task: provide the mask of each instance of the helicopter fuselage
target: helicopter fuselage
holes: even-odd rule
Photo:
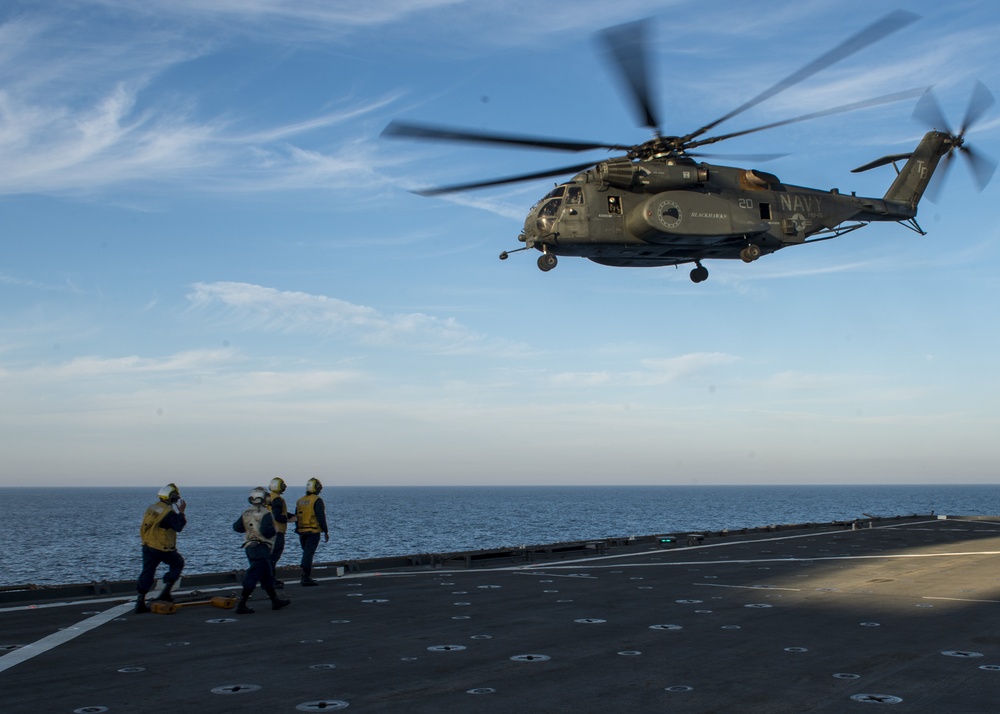
[[[602,149],[622,154],[595,164],[589,162],[511,176],[441,186],[416,192],[429,196],[575,174],[572,179],[557,186],[529,210],[519,239],[524,246],[512,251],[539,250],[538,266],[545,272],[557,266],[557,256],[579,256],[607,266],[667,266],[694,263],[691,280],[702,283],[709,275],[702,262],[715,259],[740,259],[748,263],[787,247],[826,240],[857,230],[875,221],[892,221],[923,235],[915,219],[920,198],[939,184],[930,182],[942,160],[941,179],[957,152],[966,157],[980,191],[991,179],[998,164],[965,144],[965,133],[996,101],[984,84],[976,82],[961,128],[952,132],[929,88],[909,89],[728,133],[711,134],[723,123],[919,19],[914,13],[898,10],[877,19],[821,56],[727,113],[686,134],[666,135],[661,131],[649,80],[643,21],[611,27],[601,33],[641,125],[653,131],[653,138],[637,144],[583,141],[393,122],[382,132],[387,136],[573,152]],[[920,96],[913,114],[931,127],[912,152],[888,155],[853,170],[857,173],[892,163],[898,174],[881,199],[782,183],[776,176],[762,171],[698,162],[701,147],[782,126],[900,101]]]
[[[614,266],[658,266],[697,263],[707,259],[741,259],[748,262],[788,246],[800,244],[830,232],[847,221],[902,220],[916,215],[915,207],[874,198],[866,198],[780,183],[777,177],[761,171],[697,163],[688,159],[652,159],[635,162],[623,157],[601,163],[553,189],[529,211],[519,240],[543,253],[538,265],[545,271],[555,266],[551,256],[582,256],[600,264]]]

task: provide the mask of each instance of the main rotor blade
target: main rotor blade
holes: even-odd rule
[[[980,192],[989,184],[997,168],[997,162],[991,158],[984,155],[970,148],[963,146],[960,150],[967,160]]]
[[[920,96],[926,93],[927,88],[917,88],[870,99],[820,111],[797,117],[779,121],[740,131],[690,142],[686,146],[691,148],[709,144],[781,126],[836,114],[849,112],[899,101]]]
[[[417,195],[426,196],[432,196],[512,183],[560,175],[573,174],[595,166],[595,161],[538,172],[496,179],[459,184],[414,191]]]
[[[387,125],[381,135],[388,137],[400,137],[427,140],[490,144],[502,144],[576,152],[594,149],[606,149],[627,151],[632,147],[596,142],[576,141],[508,134],[479,132],[454,128],[399,122],[394,120]]]
[[[897,10],[876,21],[802,68],[722,117],[684,137],[684,141],[698,137],[723,122],[745,111],[812,76],[822,70],[920,19],[920,15],[904,10]]]
[[[656,115],[648,73],[649,66],[646,48],[645,30],[647,21],[637,21],[605,29],[601,34],[606,47],[614,59],[631,91],[631,96],[638,110],[639,122],[659,134],[659,122]]]
[[[989,108],[995,103],[995,99],[993,95],[989,90],[981,81],[977,81],[974,86],[974,89],[969,101],[966,114],[960,129],[959,134],[963,136],[967,129],[974,125]]]
[[[929,128],[951,134],[951,130],[948,122],[944,114],[931,89],[928,89],[917,103],[912,114],[913,118],[922,122]]]
[[[716,153],[692,152],[685,152],[685,155],[689,157],[721,159],[725,160],[742,161],[766,162],[783,158],[790,154],[784,153],[733,154],[729,153],[718,154]]]

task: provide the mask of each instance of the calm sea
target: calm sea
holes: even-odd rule
[[[331,541],[320,546],[316,562],[540,544],[583,539],[854,519],[867,514],[888,516],[917,514],[1000,515],[1000,486],[988,485],[913,486],[814,486],[454,487],[327,487],[323,492],[331,525]],[[134,578],[140,569],[138,527],[145,508],[156,499],[156,488],[1,488],[0,499],[0,585],[55,584]],[[189,525],[179,537],[179,549],[187,560],[187,574],[226,571],[245,567],[240,537],[230,526],[246,506],[247,488],[183,488]],[[293,534],[282,562],[295,564],[301,551]],[[301,494],[291,488],[287,495],[292,502]]]

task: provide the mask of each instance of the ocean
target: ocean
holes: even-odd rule
[[[849,486],[592,486],[570,487],[328,487],[322,492],[331,526],[330,542],[321,544],[315,562],[543,544],[576,540],[743,528],[793,523],[843,521],[871,515],[887,516],[921,514],[1000,515],[1000,485],[853,485]],[[156,488],[0,488],[0,586],[32,583],[42,585],[135,579],[140,568],[139,524],[145,508],[156,500]],[[177,540],[189,574],[236,570],[246,566],[240,538],[231,525],[247,505],[248,488],[182,486],[189,524]],[[293,533],[281,563],[296,564],[301,552]],[[292,504],[303,493],[292,487],[286,494]]]

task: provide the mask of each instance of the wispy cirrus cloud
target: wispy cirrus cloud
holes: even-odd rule
[[[183,21],[148,23],[148,14],[169,15],[163,7],[151,11],[139,4],[123,3],[135,13],[112,23],[108,18],[77,22],[40,8],[0,22],[0,161],[5,167],[0,179],[0,194],[91,194],[111,187],[170,186],[185,191],[268,191],[290,189],[321,189],[379,183],[377,159],[364,145],[363,120],[398,99],[398,91],[358,99],[346,94],[320,114],[276,119],[245,113],[207,112],[201,105],[212,84],[162,84],[162,78],[174,70],[226,47],[227,32],[187,31]],[[347,126],[332,147],[309,145],[308,134]]]
[[[22,377],[28,379],[40,378],[57,380],[147,374],[190,373],[214,369],[224,364],[233,363],[236,354],[230,349],[186,351],[160,358],[143,357],[136,355],[110,358],[106,357],[90,356],[79,357],[56,365],[39,365],[20,372]]]
[[[344,142],[331,152],[299,148],[289,140],[296,135],[337,124],[387,105],[391,96],[305,121],[271,127],[247,134],[236,129],[228,118],[197,119],[189,108],[160,106],[153,109],[137,109],[142,86],[119,83],[92,105],[72,110],[65,106],[46,105],[28,97],[15,97],[0,89],[0,159],[6,167],[0,178],[0,194],[88,192],[126,183],[145,182],[158,185],[178,183],[188,190],[266,191],[299,188],[329,188],[379,182],[370,153],[356,143]]]
[[[206,311],[220,310],[223,317],[237,323],[243,330],[329,335],[345,338],[365,345],[416,350],[434,354],[466,355],[479,354],[522,356],[530,351],[524,345],[492,337],[472,330],[452,318],[442,318],[417,312],[407,313],[386,313],[369,306],[359,305],[333,297],[294,291],[282,291],[264,286],[235,282],[196,283],[186,297],[193,308]]]
[[[576,372],[565,372],[554,375],[551,380],[554,385],[562,387],[570,386],[591,387],[597,386],[622,387],[655,386],[669,384],[700,374],[708,372],[716,367],[730,365],[740,360],[737,356],[724,353],[692,353],[668,358],[649,358],[640,360],[638,369],[614,371]]]
[[[185,351],[163,356],[130,355],[121,357],[83,356],[62,362],[40,364],[25,368],[0,368],[0,385],[8,407],[0,416],[0,423],[12,428],[43,424],[48,428],[75,424],[87,431],[95,418],[106,427],[122,431],[141,430],[165,415],[217,429],[221,423],[230,426],[240,423],[254,425],[284,421],[306,421],[350,408],[359,393],[370,394],[372,375],[351,368],[269,369],[250,366],[247,356],[233,349]]]
[[[173,18],[175,22],[188,22],[192,24],[211,22],[240,31],[255,29],[271,33],[293,31],[312,34],[347,33],[353,29],[375,26],[400,21],[425,11],[464,5],[468,0],[369,0],[363,3],[342,3],[323,0],[302,0],[292,3],[281,0],[218,0],[208,3],[197,0],[178,0],[155,7],[158,15]],[[131,13],[138,17],[150,14],[150,3],[139,0],[93,0],[92,4],[117,11]]]
[[[292,38],[325,41],[346,35],[358,29],[392,25],[403,27],[421,15],[426,21],[421,30],[429,35],[438,26],[455,41],[474,46],[484,44],[511,45],[561,32],[588,32],[609,23],[606,3],[601,0],[581,0],[574,4],[573,12],[549,13],[544,22],[525,23],[523,18],[539,11],[534,0],[507,0],[501,3],[484,3],[477,0],[371,0],[361,3],[330,2],[326,0],[303,0],[292,3],[281,0],[219,0],[209,3],[192,0],[178,0],[158,7],[157,12],[178,22],[194,25],[214,24],[232,31],[278,34]],[[685,0],[622,0],[616,5],[615,22],[662,11],[681,4]],[[93,5],[142,16],[149,13],[149,3],[138,0],[93,0]]]
[[[44,283],[37,281],[18,277],[4,272],[0,272],[0,285],[17,286],[39,291],[56,292],[68,292],[72,293],[79,292],[79,289],[71,283],[62,283],[58,284]]]

